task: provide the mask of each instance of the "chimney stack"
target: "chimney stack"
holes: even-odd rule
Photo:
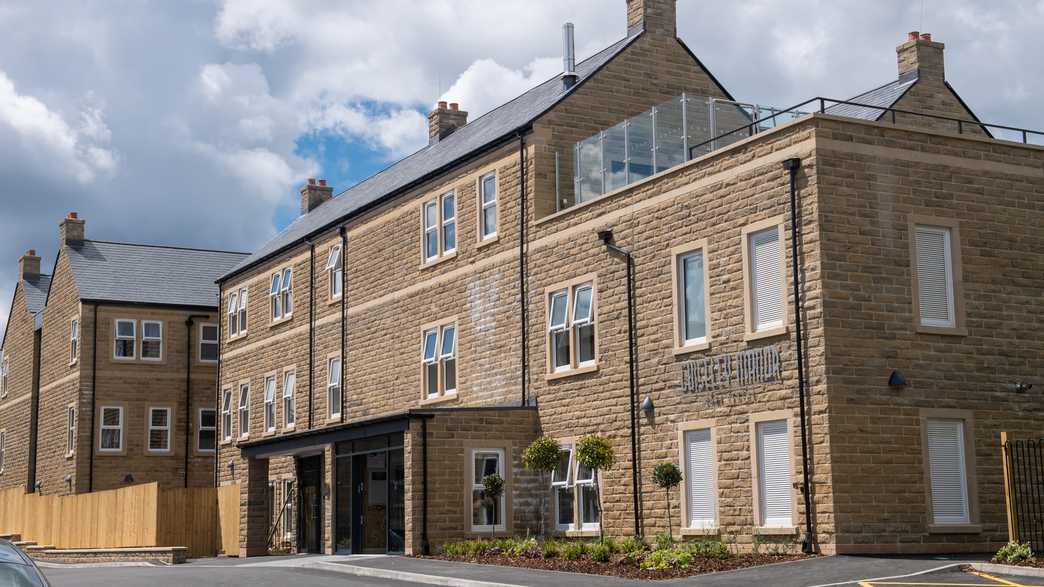
[[[468,112],[459,110],[459,103],[448,103],[444,101],[439,101],[435,110],[431,111],[428,116],[429,126],[429,146],[445,138],[459,128],[466,125]]]
[[[333,188],[328,186],[326,180],[322,179],[309,178],[306,184],[300,190],[301,197],[300,202],[300,213],[302,216],[310,212],[322,204],[332,199]]]
[[[626,0],[627,12],[628,36],[641,29],[649,33],[667,35],[673,38],[677,36],[676,22],[677,18],[676,0]]]
[[[944,43],[934,42],[930,33],[921,33],[917,31],[908,32],[908,39],[897,47],[898,69],[900,76],[914,71],[920,79],[927,80],[944,81]]]
[[[18,274],[20,280],[34,280],[40,275],[41,259],[36,253],[35,249],[29,249],[24,255],[19,258],[19,269]]]
[[[562,77],[564,89],[568,90],[576,84],[578,77],[575,71],[575,44],[574,27],[573,23],[568,22],[563,25],[563,72]]]
[[[66,218],[59,224],[59,232],[60,246],[80,246],[85,239],[85,221],[78,218],[77,212],[69,212]]]

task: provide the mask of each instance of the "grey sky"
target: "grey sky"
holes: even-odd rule
[[[31,247],[43,254],[46,271],[53,265],[58,220],[73,209],[86,218],[89,238],[248,250],[274,234],[277,217],[296,205],[295,189],[307,176],[323,174],[322,162],[295,155],[296,141],[315,131],[335,132],[351,143],[381,152],[390,161],[420,146],[427,136],[422,112],[440,96],[455,99],[474,116],[557,72],[560,66],[560,24],[568,19],[576,24],[581,57],[624,35],[624,0],[434,0],[336,1],[195,0],[183,2],[30,2],[0,4],[0,278],[0,329],[6,319],[19,254]],[[679,1],[679,35],[736,98],[782,106],[816,95],[847,97],[896,77],[895,47],[910,29],[928,32],[946,44],[947,78],[984,121],[1044,129],[1040,100],[1043,88],[1044,0],[873,0],[737,0],[729,2]]]

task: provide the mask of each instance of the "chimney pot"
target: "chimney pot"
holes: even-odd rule
[[[446,110],[447,108],[447,102],[445,101],[439,101],[437,106],[438,110]]]
[[[59,225],[59,236],[60,246],[79,246],[85,239],[85,221],[78,218],[77,212],[69,212],[66,218],[61,221]]]
[[[36,250],[34,249],[29,249],[26,253],[27,256],[36,256]]]
[[[909,41],[913,41],[918,39],[920,35],[919,31],[912,31],[908,33],[908,37],[907,40]]]
[[[921,40],[927,41],[930,42],[932,41],[932,37],[931,33],[922,33],[920,36]]]
[[[448,105],[446,101],[439,101],[436,109],[430,112],[428,116],[429,126],[429,145],[434,144],[446,137],[459,128],[467,125],[467,112],[459,109],[459,103],[454,102]]]
[[[76,212],[69,212],[67,217],[70,219],[77,219],[78,217],[78,213]]]
[[[324,179],[319,179],[318,181],[318,185],[322,187],[325,187],[326,185],[326,180]]]
[[[29,249],[24,255],[19,258],[19,264],[18,275],[20,280],[33,280],[40,276],[41,260],[36,254],[35,249]]]
[[[308,178],[307,183],[309,185],[315,185],[316,183],[316,182],[315,178]]]
[[[332,200],[332,187],[327,186],[325,179],[316,180],[315,178],[309,178],[306,185],[302,186],[300,193],[300,213],[302,216],[308,213],[327,201]]]
[[[918,79],[943,82],[945,78],[944,63],[944,43],[933,41],[931,33],[921,33],[917,31],[911,31],[908,35],[908,39],[897,47],[898,71],[900,76],[913,73],[917,75]]]
[[[454,112],[460,111],[459,110],[459,103],[453,102],[449,104],[449,109]]]

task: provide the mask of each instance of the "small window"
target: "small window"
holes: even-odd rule
[[[99,452],[121,452],[123,448],[123,407],[101,407],[101,414],[99,448]]]
[[[116,320],[115,327],[114,358],[119,359],[134,359],[136,356],[136,322],[133,320]]]
[[[247,331],[247,316],[248,294],[246,287],[239,289],[238,301],[239,299],[238,314],[239,322],[238,331],[239,335],[245,335]]]
[[[199,332],[199,361],[207,363],[217,363],[219,356],[219,336],[217,324],[201,324]]]
[[[0,398],[6,397],[8,393],[8,380],[10,357],[8,353],[5,352],[0,355]]]
[[[440,197],[424,203],[422,207],[422,224],[423,256],[425,263],[454,252],[456,248],[456,206],[454,192],[450,191]]]
[[[773,226],[769,228],[748,234],[747,241],[749,265],[749,293],[752,330],[756,333],[773,331],[784,327],[785,311],[785,302],[781,244],[779,226]]]
[[[328,360],[328,370],[327,374],[328,388],[327,398],[328,408],[328,416],[331,418],[339,417],[341,413],[342,396],[341,391],[341,360],[338,358],[332,358]]]
[[[582,530],[595,530],[599,528],[600,522],[600,514],[597,502],[597,480],[593,471],[585,467],[577,462],[575,474],[576,495],[578,506],[579,525]]]
[[[456,249],[456,240],[455,197],[453,191],[443,195],[441,200],[442,224],[442,247],[443,255],[452,252]]]
[[[435,200],[424,204],[423,210],[424,232],[423,236],[424,242],[424,256],[425,260],[433,260],[439,256],[438,204]]]
[[[276,409],[275,405],[276,385],[276,379],[274,376],[266,377],[265,384],[264,409],[265,429],[268,433],[274,431],[276,426]]]
[[[73,406],[67,406],[67,425],[66,429],[67,433],[67,450],[66,455],[70,456],[75,453],[76,445],[76,426],[77,422],[76,415],[76,408]]]
[[[223,390],[222,407],[222,434],[225,441],[231,440],[232,436],[232,391],[228,389]]]
[[[596,366],[595,302],[594,289],[592,282],[586,282],[550,292],[548,299],[548,344],[549,368],[552,373],[566,372],[576,369]]]
[[[480,210],[481,228],[480,235],[483,240],[497,235],[497,185],[495,173],[490,173],[483,176],[480,180]]]
[[[782,420],[758,422],[755,427],[758,473],[759,509],[758,514],[760,527],[793,527],[793,510],[791,448],[791,440],[787,420]]]
[[[563,531],[575,529],[576,525],[575,510],[575,490],[573,473],[575,468],[573,460],[573,446],[563,446],[559,458],[559,464],[552,473],[552,489],[555,508],[556,529]]]
[[[238,415],[239,437],[244,438],[249,435],[249,386],[246,384],[241,384],[239,388]]]
[[[0,474],[4,471],[6,467],[6,431],[0,431]]]
[[[285,540],[291,540],[293,532],[293,522],[295,518],[294,513],[294,481],[289,479],[284,479],[282,482],[282,492],[283,502],[286,506],[281,522],[283,535]]]
[[[687,525],[691,528],[713,528],[717,526],[716,483],[716,461],[714,445],[711,430],[707,429],[685,431],[684,438],[683,454],[685,469],[684,480],[687,517]]]
[[[216,414],[214,409],[208,408],[199,409],[199,422],[197,432],[198,436],[197,441],[197,451],[207,453],[213,452],[216,448]]]
[[[282,315],[282,309],[280,296],[281,284],[281,272],[276,272],[271,276],[270,297],[270,305],[271,317],[273,321],[281,319]]]
[[[970,513],[967,476],[967,464],[965,452],[965,429],[963,420],[935,419],[927,419],[926,424],[929,474],[933,523],[941,525],[950,524],[970,524]]]
[[[170,418],[171,412],[170,408],[149,408],[148,433],[148,452],[170,452],[171,448],[171,427]]]
[[[706,344],[708,340],[706,290],[706,278],[704,248],[691,250],[675,255],[675,291],[677,317],[676,330],[676,347],[681,348]]]
[[[915,231],[915,272],[917,284],[919,317],[921,326],[940,328],[957,328],[957,322],[955,305],[955,287],[951,229],[947,227],[925,226],[917,225]]]
[[[70,323],[70,364],[76,363],[78,359],[79,324],[77,319],[73,318]]]
[[[229,300],[227,312],[228,330],[228,335],[230,339],[238,335],[238,319],[237,315],[238,307],[238,294],[233,292],[229,296]]]
[[[290,428],[295,426],[295,396],[296,376],[294,371],[288,371],[284,373],[283,390],[283,404],[284,428]]]
[[[504,462],[504,451],[500,449],[480,449],[472,451],[473,470],[472,481],[472,518],[471,531],[476,532],[487,532],[505,529],[505,498],[510,489],[505,486],[504,491],[497,500],[487,500],[484,496],[483,480],[486,475],[496,474],[505,479]]]
[[[455,395],[457,390],[456,347],[456,327],[452,324],[448,324],[429,329],[424,331],[422,337],[422,361],[424,392],[425,397],[429,399]]]
[[[147,360],[158,361],[162,359],[163,345],[163,323],[158,321],[142,321],[142,359]]]
[[[282,280],[281,295],[283,310],[283,314],[284,318],[290,317],[293,312],[293,278],[292,269],[288,268],[283,271]]]
[[[343,284],[343,257],[341,245],[331,247],[326,268],[329,285],[329,295],[331,299],[337,299],[341,297]]]

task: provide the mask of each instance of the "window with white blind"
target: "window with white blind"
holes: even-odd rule
[[[747,233],[745,247],[748,274],[747,279],[749,306],[749,333],[754,334],[778,330],[785,326],[785,301],[782,256],[782,244],[780,236],[780,225],[774,225],[767,228]]]
[[[716,489],[716,458],[712,434],[709,428],[694,430],[684,432],[684,484],[687,524],[691,528],[713,528],[717,526]]]
[[[758,484],[758,524],[762,527],[793,527],[793,503],[791,453],[791,442],[787,419],[760,422],[756,424],[756,441]]]
[[[915,271],[917,283],[917,302],[920,325],[939,328],[957,328],[955,301],[954,266],[952,252],[952,230],[948,227],[916,225],[914,233]]]
[[[149,452],[154,453],[163,453],[170,452],[171,448],[171,408],[161,407],[163,408],[150,408],[148,420],[148,442],[147,447]]]
[[[933,522],[937,524],[970,524],[970,515],[965,448],[965,428],[963,420],[943,419],[926,419],[927,448]]]

